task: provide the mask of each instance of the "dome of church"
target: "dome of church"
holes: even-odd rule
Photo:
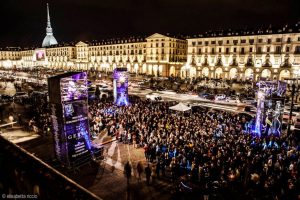
[[[48,47],[53,45],[57,45],[58,44],[57,41],[53,35],[46,35],[43,41],[42,46],[43,47]]]

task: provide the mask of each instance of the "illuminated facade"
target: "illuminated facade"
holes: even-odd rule
[[[257,80],[261,77],[271,80],[282,80],[285,78],[296,77],[300,76],[300,31],[297,24],[293,29],[286,27],[275,31],[273,30],[269,30],[256,32],[246,32],[238,33],[233,32],[214,34],[187,39],[188,43],[187,64],[181,68],[181,76],[219,78],[244,80],[249,79]]]
[[[275,30],[268,30],[252,32],[237,32],[207,33],[203,35],[194,36],[194,38],[182,39],[156,33],[146,38],[136,38],[118,39],[95,42],[85,42],[81,41],[76,43],[56,45],[45,48],[22,50],[19,48],[7,48],[4,50],[0,50],[0,67],[10,68],[15,67],[20,68],[24,67],[29,68],[40,66],[51,69],[78,70],[94,70],[108,72],[112,72],[116,68],[126,67],[129,73],[159,76],[200,77],[246,80],[249,79],[258,80],[262,77],[271,80],[282,80],[286,78],[298,77],[300,73],[300,25],[297,24],[291,28],[287,26],[281,29]],[[45,57],[42,59],[37,59],[36,54],[40,51],[45,51]]]
[[[139,38],[119,39],[107,41],[88,43],[81,41],[75,44],[59,45],[43,48],[24,50],[19,49],[13,52],[11,49],[0,50],[0,67],[11,68],[11,67],[22,68],[32,68],[36,66],[43,66],[50,69],[79,70],[96,70],[100,71],[111,72],[118,67],[123,67],[127,68],[129,73],[154,75],[155,76],[167,76],[172,74],[175,75],[175,68],[179,72],[181,66],[183,66],[186,62],[187,40],[167,36],[156,33],[146,38]],[[45,51],[45,56],[40,59],[36,57],[40,51]]]

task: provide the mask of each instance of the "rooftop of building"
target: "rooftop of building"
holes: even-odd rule
[[[244,36],[259,35],[283,34],[290,33],[300,33],[300,22],[298,22],[294,24],[287,24],[281,27],[276,27],[271,25],[267,26],[262,26],[258,28],[252,28],[254,29],[248,28],[234,30],[232,29],[225,30],[209,31],[203,33],[197,34],[190,36],[187,37],[187,39],[198,38],[222,37]]]

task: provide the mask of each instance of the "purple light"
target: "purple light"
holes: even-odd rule
[[[129,104],[128,95],[128,77],[127,68],[116,68],[114,71],[113,77],[114,79],[114,102],[119,106],[126,106]]]

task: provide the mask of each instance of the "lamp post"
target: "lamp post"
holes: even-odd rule
[[[290,83],[289,85],[288,83],[288,89],[290,90],[291,94],[291,104],[289,116],[289,120],[287,133],[289,136],[290,132],[290,128],[292,123],[292,113],[294,105],[294,101],[295,93],[296,93],[300,90],[300,86],[298,82],[300,80],[297,78],[292,78],[290,79],[284,79],[291,82]]]

